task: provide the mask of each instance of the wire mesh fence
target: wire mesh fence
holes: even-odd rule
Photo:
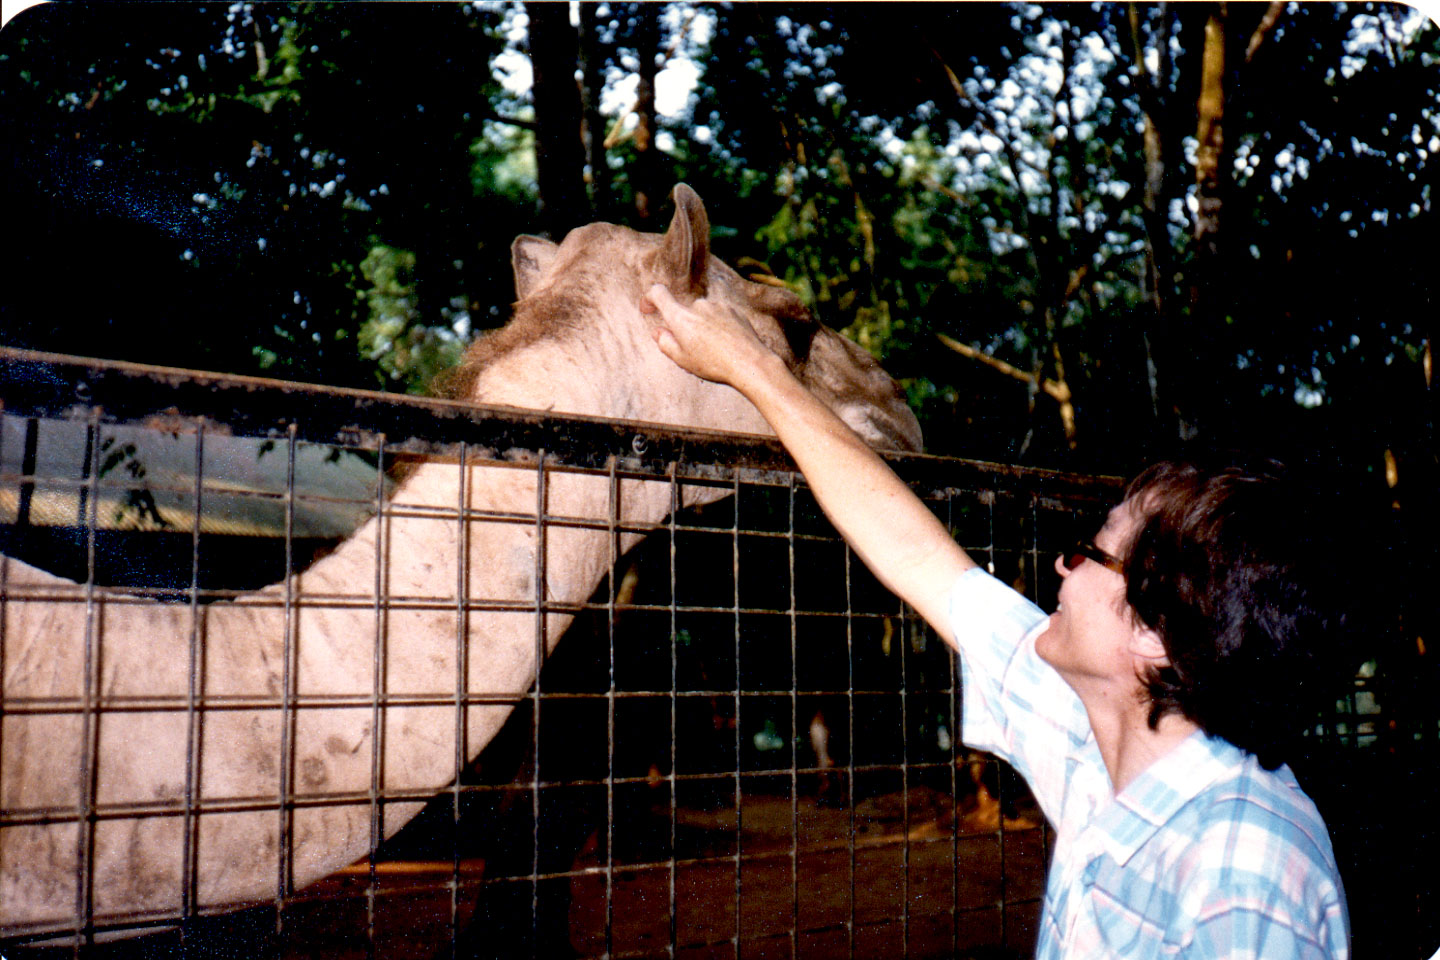
[[[956,663],[942,642],[869,575],[832,530],[778,445],[754,438],[11,353],[0,384],[0,672],[0,949],[92,955],[379,956],[1025,956],[1034,939],[1050,833],[1023,784],[999,763],[960,744]],[[1096,527],[1120,493],[1119,480],[937,458],[891,460],[978,561],[1043,604],[1054,600],[1053,553]],[[1315,736],[1332,774],[1391,742],[1368,676]],[[1422,909],[1435,901],[1422,884],[1406,892]],[[1410,738],[1423,745],[1436,738],[1434,719]]]

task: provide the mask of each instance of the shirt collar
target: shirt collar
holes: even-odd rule
[[[1107,804],[1103,805],[1090,827],[1098,833],[1107,854],[1122,867],[1166,823],[1225,772],[1243,762],[1244,753],[1223,739],[1209,737],[1202,731],[1197,731],[1143,771]]]

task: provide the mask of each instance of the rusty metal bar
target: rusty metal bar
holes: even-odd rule
[[[855,674],[854,607],[852,570],[856,555],[847,542],[844,549],[845,636],[847,667],[846,691],[848,742],[846,773],[847,793],[846,800],[848,824],[847,837],[847,882],[848,886],[846,927],[846,947],[848,960],[854,960],[856,944],[856,860],[855,785],[856,779]]]
[[[1007,876],[1006,865],[1006,849],[1002,837],[999,843],[999,871],[1001,879],[1001,893],[998,904],[999,926],[1002,943],[1008,944],[1009,894],[1005,881]],[[997,571],[996,560],[997,540],[995,518],[997,498],[992,495],[988,500],[986,513],[988,534],[986,547],[987,565],[989,572],[994,575]],[[1000,821],[1003,828],[1003,815]]]
[[[99,421],[97,411],[92,411],[88,422],[86,467],[88,473],[89,511],[86,515],[86,556],[84,662],[82,685],[82,751],[80,760],[79,817],[77,824],[77,851],[76,918],[81,928],[74,941],[74,951],[78,957],[82,945],[93,944],[93,867],[96,828],[95,809],[98,767],[99,716],[95,706],[101,691],[98,640],[96,633],[95,562],[95,516],[98,499],[94,494],[99,472],[93,462],[99,455]]]
[[[199,821],[194,812],[201,774],[203,732],[198,704],[203,697],[203,648],[201,640],[199,594],[200,538],[203,491],[204,418],[197,418],[195,438],[195,475],[193,491],[194,505],[192,532],[189,665],[186,710],[185,816],[182,855],[182,919],[188,919],[195,913],[198,899],[198,855]]]
[[[182,694],[167,698],[103,698],[99,707],[107,714],[146,712],[186,712],[188,702]],[[287,701],[282,697],[216,696],[196,702],[203,712],[282,710]],[[19,707],[7,706],[6,713],[11,715],[74,714],[83,708],[83,698],[15,698],[7,703],[20,703]],[[357,706],[371,706],[374,701],[365,694],[298,695],[289,701],[297,709],[352,709]],[[451,706],[455,699],[448,693],[424,694],[386,694],[379,702],[382,708],[400,707]],[[463,700],[463,706],[513,705],[530,698],[530,694],[496,692],[469,694]],[[682,699],[710,699],[735,695],[734,689],[677,690],[676,697]],[[604,700],[606,694],[556,691],[545,694],[545,700]],[[619,690],[614,694],[617,700],[651,699],[668,695],[666,690]],[[750,698],[783,698],[789,695],[788,687],[741,690],[740,696]],[[892,694],[893,690],[858,688],[852,692],[861,695]],[[810,772],[819,768],[801,768],[802,772]],[[775,768],[781,773],[787,768]]]
[[[917,627],[912,618],[907,616],[904,604],[900,601],[897,616],[900,625],[898,630],[900,679],[898,695],[900,710],[901,743],[900,772],[902,815],[902,830],[905,840],[901,848],[902,905],[900,923],[900,935],[903,951],[908,953],[911,925],[910,907],[911,893],[910,791],[909,694],[909,652],[912,648],[911,637],[906,635]]]
[[[625,468],[663,476],[674,462],[682,479],[784,484],[795,466],[776,439],[752,435],[711,432],[643,422],[606,419],[142,365],[0,348],[0,409],[19,416],[74,417],[98,406],[108,420],[166,425],[179,417],[207,416],[214,432],[281,438],[293,429],[298,440],[369,448],[382,433],[395,454],[436,454],[469,443],[476,458],[533,464],[534,451],[544,449],[551,460],[602,471],[612,456]],[[1097,477],[1021,466],[920,455],[885,454],[902,476],[922,490],[966,489],[1033,490],[1052,495],[1112,500],[1124,482],[1118,477]]]
[[[960,680],[956,659],[951,656],[948,663],[949,690],[947,700],[947,718],[950,743],[947,760],[951,818],[956,827],[950,831],[951,860],[949,908],[950,916],[950,952],[957,955],[959,948],[960,834],[958,827],[960,820],[959,787],[957,771],[960,751]],[[955,495],[948,491],[943,500],[944,518],[947,530],[954,536],[957,530],[954,506]]]
[[[466,518],[467,494],[469,488],[468,447],[463,444],[458,452],[459,481],[457,488],[456,540],[457,544],[456,619],[456,685],[454,706],[455,740],[454,774],[450,791],[452,868],[449,893],[449,922],[450,956],[458,957],[461,874],[461,780],[468,758],[468,687],[469,655],[467,602],[469,595],[469,525]]]
[[[295,770],[294,748],[298,708],[294,705],[297,694],[298,653],[295,642],[299,615],[295,607],[293,580],[295,571],[293,545],[294,519],[294,472],[297,429],[293,421],[286,429],[285,532],[285,575],[282,660],[282,688],[284,700],[281,721],[281,749],[279,787],[279,814],[277,856],[277,886],[275,904],[275,928],[277,960],[283,945],[284,913],[287,896],[293,891],[292,860],[292,836],[294,817],[293,781]]]
[[[376,855],[382,838],[383,786],[387,711],[380,709],[380,701],[388,691],[387,676],[387,617],[388,609],[385,570],[389,540],[385,506],[386,492],[384,480],[386,444],[383,433],[376,441],[377,463],[374,498],[375,520],[375,573],[373,583],[374,607],[374,648],[372,668],[372,688],[373,692],[370,803],[369,877],[366,892],[366,955],[373,958],[375,945],[375,905],[378,883],[376,875]]]
[[[668,792],[669,859],[667,873],[667,896],[669,912],[669,922],[667,932],[667,956],[674,959],[677,949],[676,873],[677,869],[675,855],[677,811],[677,772],[676,759],[679,626],[678,622],[677,569],[677,516],[681,510],[682,500],[677,473],[672,467],[669,481],[670,503],[668,530],[669,615],[668,621],[670,661],[669,718],[670,729],[668,763],[665,780]]]
[[[615,834],[615,800],[616,772],[615,759],[617,690],[616,675],[617,577],[620,552],[620,519],[622,496],[621,481],[616,470],[616,462],[611,459],[608,479],[608,517],[611,522],[609,541],[610,556],[609,573],[607,578],[606,633],[608,644],[606,699],[607,752],[605,786],[606,808],[604,881],[604,950],[607,955],[614,954]]]
[[[798,701],[798,638],[796,565],[795,560],[796,474],[792,473],[786,490],[787,526],[786,548],[788,583],[788,603],[787,618],[790,664],[790,687],[787,692],[790,717],[789,752],[790,847],[789,851],[791,920],[789,930],[790,956],[797,956],[799,948],[799,873],[798,748],[799,744]]]
[[[536,480],[535,549],[534,584],[535,598],[535,654],[536,676],[532,690],[532,720],[533,776],[531,785],[532,813],[531,943],[537,947],[540,941],[539,918],[540,904],[540,846],[541,812],[540,794],[541,706],[542,699],[540,669],[546,654],[547,540],[546,518],[548,511],[548,475],[546,467],[547,451],[541,447],[535,461]]]
[[[740,679],[741,674],[742,637],[740,591],[741,561],[740,547],[741,517],[740,482],[737,476],[733,479],[734,517],[731,539],[732,556],[733,630],[735,677],[735,688],[733,692],[733,747],[735,762],[733,781],[733,800],[736,812],[736,833],[733,860],[733,896],[732,907],[734,923],[732,937],[734,956],[740,957],[742,937],[742,896],[743,892],[742,865],[743,832],[744,826],[742,780],[740,772],[742,741],[742,696]]]

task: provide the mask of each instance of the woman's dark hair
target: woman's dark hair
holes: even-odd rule
[[[1153,729],[1166,714],[1180,713],[1208,732],[1255,754],[1264,767],[1275,768],[1295,733],[1315,720],[1317,699],[1329,686],[1332,644],[1345,619],[1336,575],[1350,558],[1328,546],[1338,519],[1333,510],[1314,513],[1315,498],[1274,461],[1246,462],[1230,459],[1211,464],[1170,461],[1151,466],[1132,481],[1126,493],[1145,518],[1125,557],[1127,601],[1140,621],[1159,635],[1171,665],[1149,668],[1140,678],[1151,699],[1149,722]]]

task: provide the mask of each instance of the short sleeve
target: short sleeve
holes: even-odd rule
[[[1089,721],[1077,696],[1054,669],[1039,658],[1033,643],[1048,621],[1044,613],[1026,598],[978,568],[962,574],[952,592],[949,607],[950,625],[959,650],[962,682],[962,740],[974,749],[990,752],[1005,759],[1025,778],[1047,816],[1055,822],[1066,791],[1068,761],[1089,738]]]

